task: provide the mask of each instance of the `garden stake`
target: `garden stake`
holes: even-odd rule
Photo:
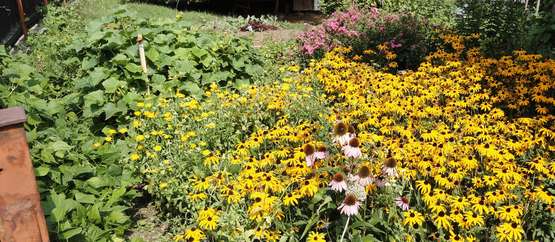
[[[141,34],[138,34],[137,39],[138,48],[139,52],[140,62],[141,66],[147,82],[149,82],[148,75],[147,71],[148,72],[144,50],[143,38]],[[147,85],[147,94],[150,94],[150,85]]]
[[[143,38],[141,34],[138,34],[137,38],[137,42],[139,51],[140,61],[141,66],[144,73],[145,74],[147,74],[147,68],[145,55],[144,50]]]

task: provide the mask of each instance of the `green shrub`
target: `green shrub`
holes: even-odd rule
[[[499,0],[461,0],[457,2],[461,12],[457,18],[456,29],[459,34],[464,35],[468,35],[476,33],[480,33],[479,44],[482,50],[486,55],[493,56],[497,56],[509,54],[514,50],[524,46],[526,27],[526,19],[527,15],[524,9],[524,5],[518,2]]]
[[[445,27],[452,27],[455,23],[456,0],[357,0],[353,1],[347,0],[325,0],[321,2],[321,11],[326,14],[330,14],[336,11],[344,11],[350,8],[354,7],[362,9],[369,9],[376,7],[384,11],[399,13],[409,13],[427,19],[434,25]]]
[[[555,58],[555,0],[548,0],[543,2],[542,0],[540,9],[538,16],[531,16],[530,19],[529,28],[527,29],[526,48],[529,51],[536,52],[548,57]]]
[[[455,20],[456,0],[388,0],[384,0],[379,8],[392,12],[408,12],[427,19],[433,24],[437,26],[441,26],[450,27],[454,26]]]

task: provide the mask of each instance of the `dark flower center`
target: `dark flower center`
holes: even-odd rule
[[[387,160],[386,158],[385,165],[386,167],[391,168],[395,168],[397,163],[397,161],[396,160],[392,158],[388,158]]]
[[[360,141],[356,138],[352,138],[349,142],[349,146],[354,147],[355,147],[355,148],[360,146]]]
[[[356,201],[356,197],[354,195],[350,194],[346,196],[343,203],[350,206],[355,205]]]
[[[358,173],[359,177],[364,178],[368,177],[370,175],[370,171],[368,167],[366,166],[361,166],[361,168],[360,168]]]
[[[348,127],[343,122],[339,122],[335,125],[334,130],[335,135],[341,136],[347,133]]]
[[[336,173],[333,178],[334,181],[338,182],[342,182],[344,180],[344,176],[340,173]]]
[[[310,144],[305,144],[307,145],[304,145],[303,149],[304,153],[308,156],[313,154],[315,151],[315,150],[314,146]]]

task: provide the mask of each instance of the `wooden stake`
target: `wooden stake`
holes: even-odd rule
[[[23,5],[21,0],[17,0],[17,4],[19,15],[19,21],[21,28],[23,32],[24,38],[26,38],[28,31],[25,21],[25,15]]]
[[[48,5],[48,0],[43,0],[43,3],[45,6]]]
[[[139,48],[140,63],[144,73],[147,74],[148,69],[147,68],[145,55],[144,50],[143,38],[141,34],[138,34],[137,38],[138,50]]]

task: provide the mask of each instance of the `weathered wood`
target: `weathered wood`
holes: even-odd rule
[[[25,122],[26,120],[24,109],[19,107],[14,107],[16,108],[0,109],[0,128],[2,127],[9,126],[15,124],[20,124]]]
[[[31,162],[25,131],[23,127],[23,122],[25,122],[25,115],[22,108],[9,108],[11,109],[0,110],[0,241],[5,242],[49,242],[48,232],[41,204],[33,166]]]

